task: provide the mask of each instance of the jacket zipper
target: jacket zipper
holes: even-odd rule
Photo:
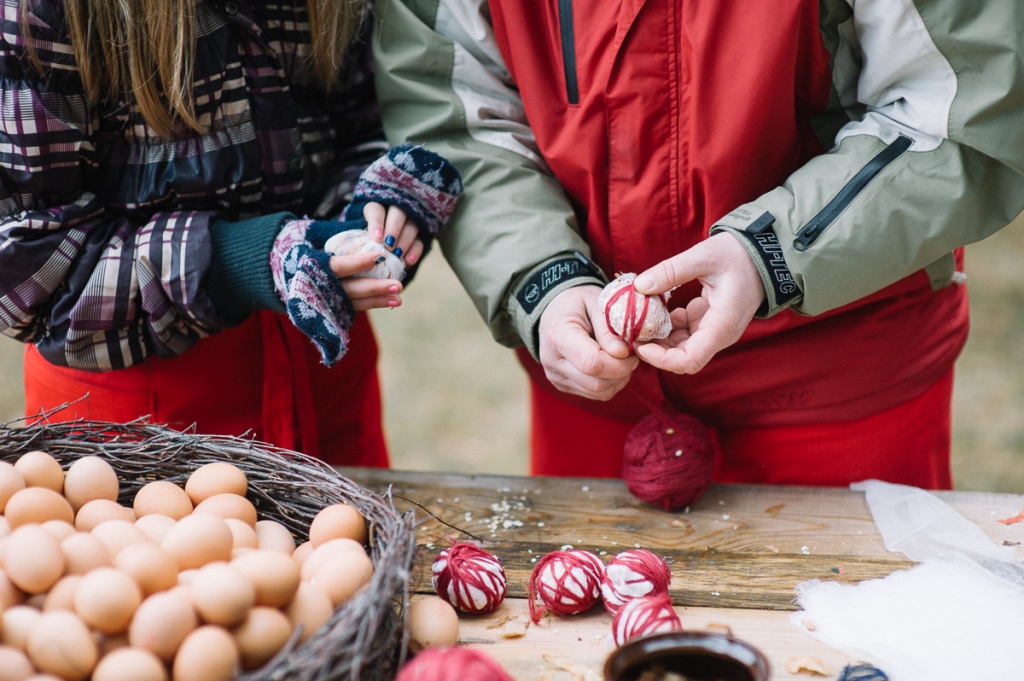
[[[573,25],[573,19],[572,0],[558,0],[558,8],[562,54],[568,102],[571,106],[579,103],[579,96],[576,65],[576,58]]]
[[[805,251],[839,216],[877,175],[906,151],[912,145],[912,139],[901,134],[897,139],[871,159],[840,191],[834,198],[797,233],[793,247],[798,251]]]

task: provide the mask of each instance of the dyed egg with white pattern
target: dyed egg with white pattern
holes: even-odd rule
[[[437,595],[445,600],[457,610],[469,613],[488,613],[497,609],[503,601],[507,592],[507,582],[503,566],[497,557],[470,543],[456,543],[439,553],[432,566],[432,582]]]

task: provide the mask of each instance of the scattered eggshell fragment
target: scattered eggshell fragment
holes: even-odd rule
[[[151,651],[166,663],[172,661],[181,643],[199,624],[198,618],[185,591],[176,590],[153,594],[144,600],[137,610],[128,629],[128,639],[131,646]]]
[[[83,576],[75,592],[74,601],[74,612],[89,626],[105,634],[116,634],[125,631],[142,600],[142,591],[132,578],[122,571],[112,568],[98,568]]]
[[[122,520],[133,524],[136,518],[132,509],[121,505],[114,501],[103,499],[96,499],[87,502],[79,508],[75,517],[75,528],[80,531],[89,532],[103,522],[110,520]]]
[[[133,503],[133,510],[138,518],[155,513],[167,516],[175,520],[179,520],[193,512],[193,504],[184,490],[173,483],[165,480],[159,480],[145,484],[137,493]]]
[[[273,520],[258,520],[255,526],[259,549],[276,551],[290,555],[296,550],[296,543],[292,534],[283,524]]]
[[[244,472],[235,465],[225,462],[215,462],[201,466],[191,473],[185,485],[185,490],[194,505],[197,505],[209,497],[218,494],[228,493],[245,496],[248,488],[247,478]]]
[[[64,495],[76,513],[87,503],[94,500],[105,500],[116,502],[119,494],[119,482],[116,472],[108,462],[97,456],[85,456],[72,463],[65,474],[63,491]]]
[[[229,681],[235,677],[240,665],[240,654],[233,636],[225,628],[215,625],[204,625],[191,632],[182,643],[173,661],[172,674],[173,681]]]
[[[166,681],[169,675],[162,661],[149,651],[128,647],[114,650],[102,658],[94,670],[91,681]]]
[[[49,533],[37,525],[26,525],[16,529],[5,541],[4,562],[4,569],[11,582],[19,589],[30,594],[40,594],[45,592],[57,582],[64,570],[64,556],[56,539]]]
[[[58,520],[74,524],[74,515],[70,505],[59,493],[44,487],[27,487],[14,493],[7,503],[4,516],[12,530],[26,524],[41,524],[50,520]]]
[[[243,496],[230,493],[212,495],[196,505],[193,514],[211,514],[225,519],[234,518],[242,521],[254,528],[257,521],[257,513],[253,504]]]
[[[355,507],[344,503],[337,503],[325,507],[319,511],[310,524],[309,538],[314,547],[318,547],[330,540],[340,538],[346,538],[354,540],[360,544],[364,544],[367,540],[367,525],[364,517]]]
[[[229,560],[231,555],[233,539],[230,529],[223,519],[213,515],[189,515],[179,521],[168,530],[160,545],[176,560],[179,570],[198,568],[211,562]]]
[[[68,681],[82,681],[90,675],[98,659],[98,650],[86,624],[71,612],[60,610],[55,610],[42,614],[37,623],[30,632],[27,642],[28,657],[37,669],[54,674]]]
[[[27,487],[42,487],[58,493],[62,493],[64,484],[64,472],[58,461],[46,452],[35,450],[27,453],[18,458],[14,464],[14,468],[20,473]]]
[[[292,634],[293,626],[290,620],[281,610],[271,607],[255,607],[250,612],[244,622],[236,628],[233,632],[240,651],[242,667],[248,671],[261,667],[282,649]]]
[[[426,647],[453,646],[457,644],[459,636],[457,612],[450,604],[437,596],[424,596],[411,604],[408,615],[409,639],[409,651],[415,654]]]

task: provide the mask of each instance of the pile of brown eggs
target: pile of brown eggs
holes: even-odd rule
[[[374,567],[364,548],[368,526],[358,510],[346,504],[327,505],[311,522],[308,541],[298,546],[288,528],[270,519],[259,520],[254,506],[245,496],[248,484],[244,471],[229,463],[211,463],[195,469],[183,488],[169,481],[152,481],[138,491],[130,508],[117,503],[120,484],[115,470],[99,456],[78,458],[65,472],[51,455],[36,450],[23,455],[13,464],[0,462],[0,662],[1,680],[139,681],[227,681],[243,670],[257,669],[279,652],[295,633],[302,642],[328,621],[334,609],[369,581]]]

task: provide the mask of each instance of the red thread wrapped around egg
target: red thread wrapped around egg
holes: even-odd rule
[[[582,550],[565,550],[548,553],[539,560],[530,576],[528,601],[532,620],[537,623],[546,609],[558,615],[568,615],[580,613],[592,607],[600,597],[600,586],[605,566],[596,554]]]
[[[625,603],[618,611],[613,620],[613,637],[616,645],[621,645],[630,639],[655,633],[682,629],[681,621],[672,606],[671,600],[667,592],[655,595],[633,598]]]
[[[608,612],[614,614],[629,600],[639,597],[667,593],[671,577],[670,569],[663,559],[651,552],[644,549],[629,549],[618,554],[610,560],[605,569],[601,587],[601,592],[604,605]]]
[[[473,544],[465,543],[456,543],[439,553],[432,566],[432,580],[435,591],[457,610],[469,613],[487,613],[497,609],[506,596],[507,584],[504,568],[498,558]]]
[[[489,655],[477,649],[460,647],[439,647],[424,649],[400,669],[395,681],[513,681],[512,677]]]

